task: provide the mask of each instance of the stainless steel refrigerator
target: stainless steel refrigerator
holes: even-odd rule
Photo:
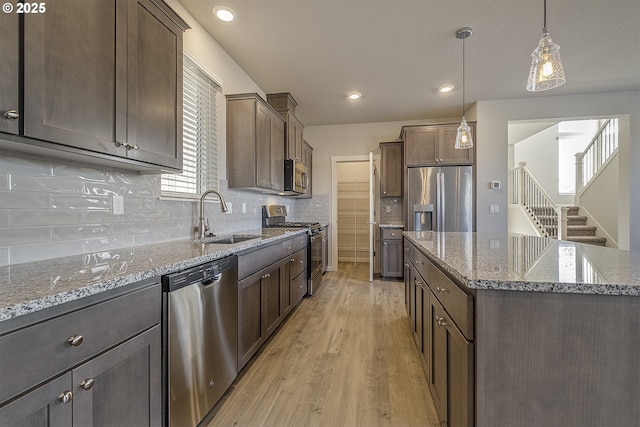
[[[426,231],[474,231],[474,222],[473,179],[472,166],[443,166],[439,167],[429,167],[409,168],[407,180],[407,230]]]

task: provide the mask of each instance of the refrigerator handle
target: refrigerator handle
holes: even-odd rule
[[[436,226],[435,231],[442,231],[441,228],[441,201],[442,197],[441,180],[441,173],[437,171],[436,176]]]
[[[440,230],[441,232],[445,231],[445,196],[446,192],[445,185],[444,173],[439,173],[440,187],[440,198],[439,202],[440,210]]]

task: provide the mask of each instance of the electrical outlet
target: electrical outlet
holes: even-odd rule
[[[246,212],[246,203],[242,203],[242,213],[245,214]]]
[[[232,204],[231,202],[227,202],[226,204],[227,208],[227,212],[225,213],[229,214],[232,214]]]
[[[391,211],[391,206],[386,206],[386,213],[390,213]]]
[[[112,201],[112,210],[114,215],[123,215],[124,213],[124,201],[123,196],[119,195],[114,195]]]
[[[499,214],[499,205],[490,205],[489,213],[492,214]]]

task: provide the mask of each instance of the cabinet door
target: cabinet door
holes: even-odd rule
[[[402,262],[403,258],[402,240],[398,239],[399,240],[383,240],[383,247],[382,255],[383,265],[383,271],[381,275],[391,277],[402,277],[403,273],[403,266]]]
[[[418,333],[418,349],[420,358],[428,381],[430,377],[430,366],[431,334],[430,297],[430,293],[426,284],[423,284],[420,288],[420,292],[416,296],[417,300],[416,304],[420,307],[420,311],[416,310],[416,322],[420,324],[420,329]]]
[[[413,269],[407,257],[405,257],[404,262],[404,275],[405,297],[405,305],[408,317],[410,315],[410,290],[413,283],[413,277],[412,273]]]
[[[75,425],[82,426],[101,425],[126,426],[146,426],[161,425],[161,411],[162,395],[161,386],[161,337],[160,326],[158,325],[80,366],[73,371],[74,402],[73,407],[73,420]]]
[[[262,272],[258,272],[238,282],[238,370],[240,370],[251,358],[260,347],[265,340],[262,324],[261,307],[262,303],[261,280]]]
[[[255,164],[256,172],[256,183],[258,187],[270,189],[272,181],[271,170],[271,157],[272,149],[271,145],[272,121],[270,111],[260,103],[256,103],[256,131],[255,152],[256,160]]]
[[[0,16],[0,55],[2,59],[0,62],[0,132],[4,132],[13,134],[17,134],[19,130],[19,120],[8,118],[5,112],[10,111],[20,112],[19,97],[19,20],[20,15],[16,13],[3,13]]]
[[[282,278],[283,280],[281,296],[283,312],[283,318],[289,314],[292,310],[294,305],[293,295],[292,291],[293,281],[290,273],[291,271],[291,266],[290,257],[286,257],[282,262]]]
[[[128,18],[127,79],[127,143],[137,148],[129,150],[128,157],[134,159],[175,169],[182,169],[182,30],[175,24],[149,0],[129,1]]]
[[[381,197],[402,197],[402,180],[403,170],[402,143],[381,143],[381,178],[380,183]]]
[[[292,159],[301,162],[303,161],[302,144],[303,146],[303,127],[301,123],[293,113],[289,112],[287,115],[287,151],[286,155],[288,159]]]
[[[278,117],[271,118],[271,152],[270,156],[271,160],[271,189],[278,191],[284,191],[284,134],[284,122]]]
[[[473,148],[461,150],[455,148],[455,141],[458,125],[444,125],[439,127],[439,150],[438,155],[441,164],[473,164]],[[472,135],[474,134],[475,127],[472,123],[470,126]]]
[[[431,369],[429,381],[431,393],[436,409],[442,425],[446,425],[447,380],[447,335],[446,328],[442,324],[445,320],[444,310],[438,302],[432,293],[430,293],[430,310],[431,328],[430,332],[431,340],[431,344],[430,365]]]
[[[447,319],[446,332],[447,330],[447,372],[448,382],[447,387],[448,391],[447,402],[447,421],[449,426],[474,426],[474,405],[475,401],[474,392],[475,383],[474,382],[474,345],[467,340],[451,321]]]
[[[72,388],[72,375],[68,373],[64,375],[46,383],[42,386],[30,392],[0,409],[0,425],[10,427],[20,427],[24,426],[37,427],[43,427],[72,426],[73,395]],[[71,400],[65,403],[61,400],[66,392]]]
[[[265,338],[268,338],[282,322],[282,315],[283,311],[281,294],[282,290],[282,263],[280,261],[262,275],[263,304],[262,308],[263,322],[265,326]]]
[[[433,165],[437,163],[437,151],[439,134],[438,127],[428,126],[422,127],[414,127],[405,129],[404,141],[405,163],[406,166],[414,166]]]
[[[74,0],[58,0],[46,3],[46,14],[24,14],[24,110],[23,119],[25,136],[103,153],[126,155],[126,149],[115,145],[114,140],[124,141],[126,121],[120,119],[126,108],[126,62],[126,41],[113,35],[126,33],[126,11],[120,2],[109,0],[84,1]]]

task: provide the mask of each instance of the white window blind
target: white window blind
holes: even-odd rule
[[[217,140],[218,108],[218,95],[220,88],[218,84],[190,58],[184,55],[183,90],[183,172],[179,174],[163,174],[161,178],[161,191],[163,196],[172,197],[192,197],[197,196],[209,189],[218,189]]]

